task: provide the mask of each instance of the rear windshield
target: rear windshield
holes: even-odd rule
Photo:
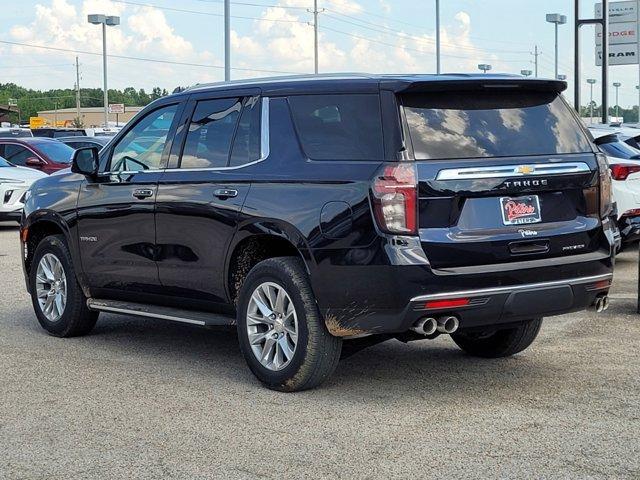
[[[535,92],[478,91],[474,92],[453,92],[404,95],[402,99],[416,159],[450,159],[558,154],[592,152],[590,144],[568,107],[557,93]]]
[[[305,95],[288,97],[293,117],[305,154],[310,158],[316,160],[379,160],[383,158],[383,143],[379,96],[371,94],[338,94],[334,95]]]

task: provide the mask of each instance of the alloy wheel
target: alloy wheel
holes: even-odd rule
[[[266,282],[259,285],[251,295],[247,311],[246,320],[248,337],[252,352],[258,361],[266,368],[273,371],[283,370],[293,359],[297,346],[298,338],[298,321],[295,308],[290,296],[282,286],[272,282]]]
[[[63,315],[67,299],[67,281],[62,263],[53,253],[46,253],[40,260],[37,267],[36,276],[36,291],[38,303],[43,314],[50,322],[58,322]]]

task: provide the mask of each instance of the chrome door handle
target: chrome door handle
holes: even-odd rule
[[[214,196],[221,199],[224,199],[236,197],[238,195],[238,191],[234,189],[218,189],[214,191]]]
[[[136,198],[139,199],[149,198],[149,197],[153,196],[153,190],[151,189],[135,189],[132,195]]]

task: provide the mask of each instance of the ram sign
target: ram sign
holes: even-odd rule
[[[637,31],[637,21],[636,0],[629,1],[613,2],[609,4],[609,65],[619,65],[638,64]],[[602,66],[602,27],[596,24],[595,37],[596,66]],[[595,5],[596,18],[602,16],[602,4],[599,3]]]

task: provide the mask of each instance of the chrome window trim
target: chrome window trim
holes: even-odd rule
[[[436,180],[471,180],[493,178],[528,177],[546,175],[559,175],[591,172],[591,170],[585,162],[567,162],[563,163],[527,164],[526,163],[497,166],[457,168],[440,170],[436,176]],[[517,170],[524,167],[534,169],[528,172]]]
[[[269,97],[262,97],[261,118],[261,140],[260,151],[261,155],[258,159],[239,166],[216,167],[198,168],[177,168],[153,169],[134,171],[117,171],[101,172],[100,175],[126,175],[150,173],[161,172],[188,172],[211,171],[221,171],[234,170],[257,164],[265,160],[270,156],[270,106]]]
[[[412,298],[410,302],[420,302],[434,300],[462,297],[474,297],[486,295],[493,295],[525,290],[557,286],[570,285],[579,285],[592,282],[596,282],[604,280],[608,280],[613,278],[613,274],[609,273],[600,275],[562,280],[507,286],[473,290],[460,291],[423,295]]]
[[[260,148],[261,156],[256,160],[237,166],[217,167],[195,168],[175,168],[165,169],[166,172],[183,172],[216,171],[224,171],[240,169],[259,163],[267,159],[270,154],[270,110],[269,97],[262,97],[261,118],[261,143]]]

